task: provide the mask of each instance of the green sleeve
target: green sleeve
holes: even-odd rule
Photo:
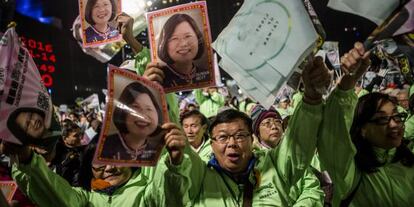
[[[279,147],[270,150],[270,155],[276,170],[283,180],[285,184],[289,188],[297,183],[299,179],[303,177],[305,171],[308,167],[315,153],[316,147],[317,134],[322,117],[322,104],[316,105],[310,105],[300,101],[297,107],[289,122],[289,126]]]
[[[206,100],[207,100],[207,97],[203,95],[203,91],[200,89],[194,89],[193,91],[195,99],[195,100],[199,106]]]
[[[316,207],[322,207],[324,203],[324,193],[320,186],[320,182],[314,174],[309,168],[307,171],[306,169],[304,176],[299,180],[297,184],[299,189],[300,189],[300,194],[298,198],[293,206],[296,207],[305,207],[309,206]]]
[[[191,148],[187,143],[183,160],[181,164],[176,166],[170,164],[169,157],[167,153],[160,162],[160,169],[157,168],[158,173],[162,173],[165,180],[161,183],[165,191],[168,192],[168,197],[171,197],[169,201],[175,204],[171,206],[184,206],[192,201],[199,195],[206,170],[206,164],[202,160]]]
[[[44,207],[54,207],[58,206],[65,207],[69,207],[88,206],[89,193],[79,188],[71,187],[69,183],[64,179],[50,170],[41,156],[34,153],[34,154],[30,163],[26,165],[20,164],[13,164],[12,169],[12,177],[17,182],[19,187],[36,205]]]
[[[347,196],[355,182],[357,173],[355,165],[354,158],[356,151],[355,147],[352,142],[349,132],[352,124],[354,112],[357,101],[357,97],[353,90],[344,91],[336,89],[331,95],[327,101],[324,112],[323,122],[317,147],[322,170],[327,170],[334,184],[334,198],[333,200],[334,206],[339,205],[339,202]]]
[[[170,121],[180,125],[179,118],[179,113],[178,100],[175,93],[170,93],[166,94],[166,100],[168,105],[168,109],[169,117]],[[143,75],[146,68],[146,66],[150,61],[151,60],[150,53],[149,49],[147,47],[143,47],[142,51],[137,54],[134,58],[135,58],[135,65],[136,73],[142,76]]]
[[[218,104],[218,105],[223,106],[225,102],[225,97],[221,94],[217,92],[215,92],[211,95],[211,99]]]
[[[409,140],[413,140],[414,138],[414,116],[412,115],[411,114],[407,120],[406,119],[404,126],[405,124],[405,127],[404,138]]]

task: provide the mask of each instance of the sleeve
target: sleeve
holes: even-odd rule
[[[211,95],[211,99],[215,102],[221,106],[223,106],[225,102],[225,97],[221,94],[219,92],[215,92]]]
[[[170,164],[168,153],[164,155],[159,162],[153,181],[153,187],[159,188],[160,193],[150,200],[158,199],[159,200],[163,200],[167,206],[186,206],[190,204],[200,192],[205,172],[206,172],[206,165],[196,153],[187,145],[182,163],[179,165],[174,165]]]
[[[349,132],[352,124],[354,112],[357,101],[357,97],[353,90],[343,91],[336,88],[327,101],[324,111],[323,124],[322,124],[317,145],[320,163],[322,170],[327,170],[332,179],[334,186],[334,204],[345,198],[354,184],[357,173],[355,165],[354,158],[356,151],[355,147],[352,142]]]
[[[70,186],[68,182],[61,177],[50,170],[47,166],[44,160],[40,155],[34,154],[30,163],[26,165],[20,164],[13,164],[12,173],[13,179],[17,182],[20,189],[35,203],[39,206],[46,207],[56,207],[54,206],[68,207],[87,206],[88,204],[89,193],[79,188],[74,188]]]
[[[199,106],[205,101],[208,99],[207,97],[203,95],[203,91],[200,89],[196,89],[193,91],[195,98],[195,100]]]
[[[317,134],[322,117],[322,104],[316,105],[310,105],[301,101],[296,108],[289,122],[289,126],[279,147],[270,150],[270,155],[274,166],[279,175],[281,176],[285,185],[289,188],[297,183],[300,178],[302,178],[305,171],[308,167],[315,153],[316,147]]]
[[[305,173],[303,177],[301,178],[297,184],[299,189],[300,189],[300,194],[298,198],[293,206],[296,207],[306,207],[310,206],[317,207],[323,207],[324,201],[324,193],[320,186],[320,183],[316,176],[314,175],[312,171],[308,169]]]
[[[404,124],[405,125],[404,138],[409,140],[413,140],[414,138],[414,116],[412,115],[411,114],[409,118],[408,118]]]

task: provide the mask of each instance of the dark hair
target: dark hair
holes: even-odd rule
[[[132,104],[135,100],[136,96],[143,93],[147,94],[149,96],[157,111],[158,119],[158,125],[161,125],[163,123],[163,119],[161,109],[158,104],[154,96],[148,88],[142,84],[138,82],[132,82],[124,88],[118,100],[119,102],[123,104],[128,105]],[[115,109],[113,113],[113,120],[114,124],[118,130],[121,134],[125,133],[129,133],[125,123],[126,117],[128,112],[121,108],[115,105]],[[162,131],[159,126],[150,136],[154,136],[158,134]]]
[[[208,120],[200,111],[195,109],[196,110],[185,111],[185,112],[181,114],[180,119],[181,126],[183,123],[184,119],[185,119],[192,116],[198,116],[201,121],[201,125],[203,125],[208,124]]]
[[[62,134],[63,139],[67,138],[70,134],[71,133],[77,131],[79,131],[80,133],[81,128],[76,124],[72,122],[68,122],[64,127],[63,125]]]
[[[243,120],[250,134],[251,132],[252,134],[252,121],[250,117],[246,114],[237,110],[233,109],[227,109],[217,114],[217,116],[213,119],[209,128],[209,132],[210,136],[212,136],[212,132],[215,126],[219,124],[231,122],[236,120],[239,119]]]
[[[413,115],[414,113],[414,94],[410,96],[409,99],[409,109],[410,115]]]
[[[36,113],[40,115],[44,120],[45,118],[45,112],[37,108],[24,107],[22,108],[18,108],[10,114],[8,119],[7,122],[7,126],[11,133],[23,143],[27,143],[29,140],[34,139],[39,139],[39,137],[34,137],[28,134],[18,125],[16,120],[19,114],[25,112]]]
[[[171,37],[177,25],[183,22],[188,22],[196,34],[198,42],[198,49],[197,54],[194,59],[197,59],[201,57],[204,51],[204,42],[202,33],[198,27],[194,19],[190,16],[186,14],[175,14],[169,18],[165,24],[161,32],[160,36],[160,40],[158,44],[158,55],[160,59],[164,62],[168,64],[173,64],[174,62],[171,58],[168,53],[168,41]]]
[[[363,138],[362,133],[362,129],[381,107],[387,103],[390,102],[397,105],[397,101],[396,99],[385,94],[379,93],[370,93],[360,98],[355,110],[353,122],[350,130],[350,134],[353,142],[357,150],[355,157],[355,160],[357,168],[364,172],[371,173],[377,171],[377,168],[382,166],[386,164],[378,160],[374,151],[372,144],[368,140]],[[407,146],[407,142],[403,141],[400,146],[397,147],[397,151],[395,156],[393,162],[401,161],[402,164],[406,166],[413,166],[414,162],[414,155]]]
[[[88,0],[86,4],[85,11],[85,20],[91,25],[95,25],[95,22],[93,21],[92,14],[92,10],[94,6],[98,0]],[[112,6],[112,13],[110,18],[109,21],[111,21],[115,18],[117,11],[117,6],[115,2],[115,0],[109,0]]]

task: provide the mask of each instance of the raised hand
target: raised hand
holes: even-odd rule
[[[341,68],[345,74],[340,81],[338,87],[342,90],[348,90],[354,87],[356,83],[367,70],[371,63],[369,57],[370,53],[365,50],[363,44],[359,42],[354,44],[354,48],[349,51],[349,52],[344,54],[341,58]]]
[[[303,99],[306,103],[314,105],[321,103],[322,99],[322,93],[320,88],[326,88],[331,82],[331,74],[326,66],[323,61],[322,57],[316,57],[311,61],[309,62],[303,71],[302,76],[303,81],[305,89],[304,93],[304,97]]]
[[[118,26],[117,27],[119,31],[122,35],[123,39],[130,45],[132,49],[135,54],[141,51],[142,50],[142,46],[135,38],[133,34],[133,27],[134,19],[125,13],[124,12],[116,16],[116,21]]]
[[[184,154],[184,147],[185,149],[187,139],[184,132],[175,124],[173,123],[167,123],[162,125],[162,129],[167,130],[165,137],[166,148],[169,153],[170,157],[170,160],[173,165],[177,165],[181,164]]]
[[[161,69],[162,65],[161,63],[156,62],[152,62],[147,64],[146,69],[143,75],[143,77],[147,78],[148,80],[155,81],[162,85],[163,82],[165,77],[163,70]]]

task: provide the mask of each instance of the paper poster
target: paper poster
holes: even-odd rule
[[[0,139],[17,144],[41,144],[45,140],[43,136],[46,130],[50,128],[53,115],[51,98],[43,84],[41,77],[37,68],[27,49],[22,44],[19,40],[14,28],[9,28],[0,41],[0,89],[1,93],[0,106]],[[47,140],[52,143],[54,140]]]
[[[11,202],[14,195],[17,189],[17,185],[15,181],[0,181],[0,188],[2,193],[5,198],[9,203]]]
[[[161,63],[160,67],[164,70],[165,78],[163,84],[164,89],[167,93],[172,92],[204,87],[215,85],[215,73],[213,63],[213,58],[211,46],[211,37],[208,19],[206,2],[202,1],[181,5],[147,13],[148,26],[152,60]]]
[[[273,1],[261,0],[245,0],[242,6],[226,28],[220,34],[213,44],[214,49],[222,58],[219,64],[226,72],[236,80],[240,88],[247,93],[255,100],[260,102],[264,106],[268,108],[272,105],[276,98],[277,93],[279,89],[289,78],[308,55],[311,54],[316,45],[318,35],[306,10],[301,0],[281,1],[277,0]]]
[[[96,46],[104,44],[110,43],[121,40],[122,36],[118,30],[117,25],[115,19],[116,15],[121,13],[121,0],[79,0],[79,8],[81,19],[82,36],[83,46],[85,47]]]
[[[165,132],[160,128],[162,124],[168,122],[168,115],[165,94],[159,84],[148,80],[126,70],[120,69],[110,65],[108,77],[108,101],[105,114],[105,117],[95,157],[94,163],[130,166],[155,166],[157,162],[163,146]]]

